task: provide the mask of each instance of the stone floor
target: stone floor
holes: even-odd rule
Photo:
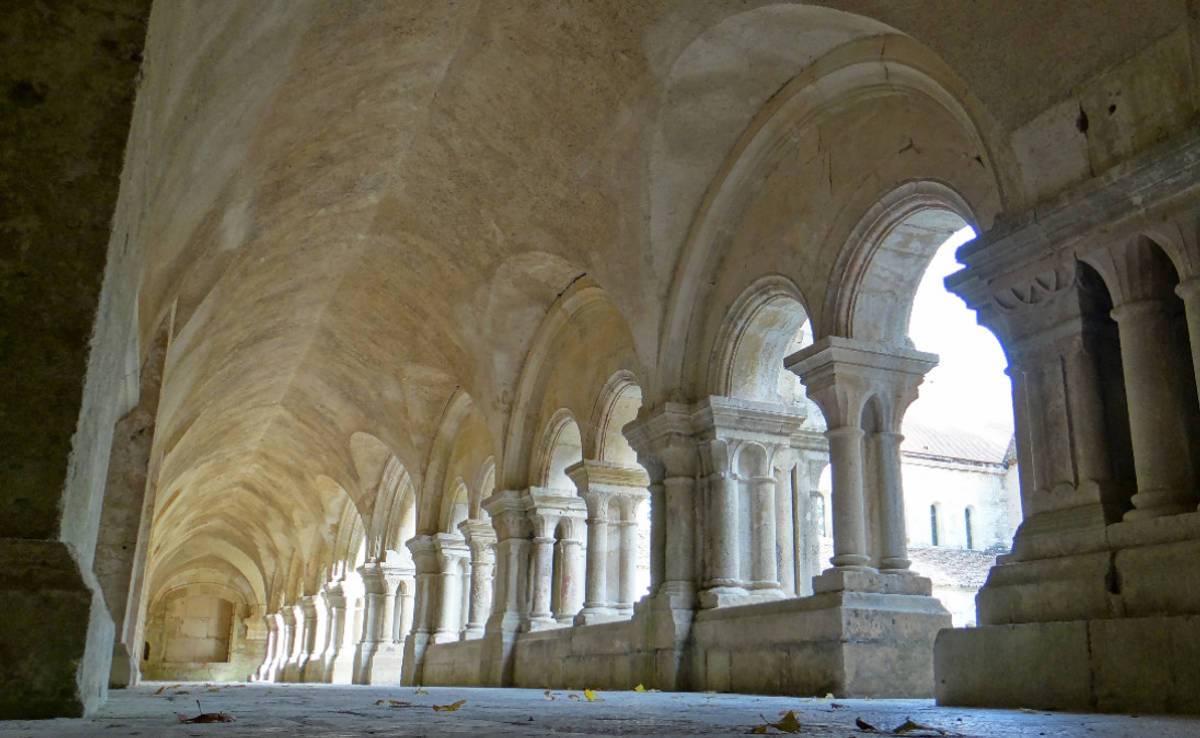
[[[885,734],[912,736],[1002,736],[1006,738],[1069,736],[1112,738],[1119,736],[1193,737],[1200,734],[1200,718],[1187,718],[1092,715],[1025,711],[939,708],[924,700],[836,700],[705,693],[597,692],[590,703],[580,691],[558,690],[546,694],[540,690],[429,688],[419,693],[412,688],[293,685],[192,685],[147,684],[137,689],[113,692],[101,713],[92,719],[31,722],[0,722],[0,737],[195,736],[396,736],[470,734],[478,736],[743,735],[793,709],[800,724],[799,735],[842,738],[873,735],[855,724],[859,718]],[[235,717],[233,723],[181,724],[177,715],[196,716],[198,698],[205,712],[225,712]],[[910,719],[926,728],[890,733]],[[437,711],[431,708],[462,701],[455,711]],[[776,728],[765,728],[766,734],[784,734]]]

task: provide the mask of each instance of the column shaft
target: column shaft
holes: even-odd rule
[[[1147,517],[1195,510],[1196,502],[1190,490],[1190,453],[1187,430],[1180,399],[1187,396],[1179,385],[1177,374],[1170,365],[1172,348],[1176,345],[1167,306],[1160,300],[1145,300],[1121,305],[1113,310],[1113,316],[1118,323],[1138,492],[1133,498],[1134,509],[1127,514],[1128,518]]]
[[[904,437],[899,433],[883,431],[872,434],[871,441],[874,445],[874,457],[878,460],[879,504],[881,535],[879,569],[891,572],[902,572],[908,570],[911,562],[907,557],[907,541],[901,470],[900,445]]]
[[[830,446],[833,486],[832,490],[834,554],[832,563],[835,568],[856,569],[869,569],[870,558],[867,554],[865,517],[863,493],[863,459],[862,448],[863,430],[852,426],[844,426],[826,431]]]

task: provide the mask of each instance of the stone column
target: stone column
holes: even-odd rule
[[[788,459],[786,463],[777,463],[774,468],[775,489],[774,504],[774,517],[776,524],[775,560],[779,584],[786,596],[796,596],[796,530],[794,524],[792,477],[791,470],[794,466],[789,455],[783,454]]]
[[[305,636],[305,620],[303,607],[299,599],[295,604],[285,608],[285,626],[288,630],[288,651],[282,673],[281,682],[299,682],[300,661],[304,646]]]
[[[1194,511],[1197,503],[1191,488],[1189,436],[1186,417],[1182,411],[1181,398],[1186,397],[1177,372],[1172,371],[1172,351],[1178,348],[1167,304],[1163,300],[1149,298],[1117,304],[1111,312],[1119,327],[1122,361],[1138,490],[1132,499],[1135,509],[1126,514],[1127,520]]]
[[[898,434],[870,441],[884,452],[870,480],[865,473],[863,416],[869,400],[875,399],[872,411],[873,433],[896,433],[904,410],[912,400],[925,373],[937,364],[937,356],[909,349],[836,337],[826,337],[786,359],[787,368],[802,378],[810,396],[825,414],[833,478],[834,547],[833,572],[871,572],[878,567],[902,571],[907,567],[904,544],[903,504],[899,470]],[[866,498],[869,493],[880,515],[879,541],[867,541]],[[845,574],[825,579],[824,586],[844,589],[850,580]],[[854,587],[869,586],[868,579],[856,578]],[[880,560],[873,560],[871,550],[881,551]]]
[[[1183,300],[1190,344],[1194,374],[1193,378],[1196,384],[1198,393],[1200,393],[1200,277],[1192,276],[1185,279],[1176,287],[1175,293]]]
[[[470,584],[467,623],[462,634],[462,640],[478,638],[483,635],[485,625],[492,609],[496,538],[495,533],[489,521],[477,519],[460,522],[459,528],[470,549]]]
[[[463,583],[460,578],[462,562],[469,557],[470,551],[463,537],[455,534],[440,533],[433,537],[437,553],[438,577],[438,611],[435,620],[437,626],[432,638],[433,643],[445,643],[460,640],[462,616],[461,609]]]
[[[707,493],[706,518],[706,555],[707,568],[700,600],[704,608],[734,603],[746,593],[739,566],[739,484],[731,466],[733,454],[729,443],[723,440],[714,440],[701,445],[702,457],[705,463],[705,484]]]
[[[329,645],[325,654],[324,682],[347,684],[353,680],[353,648],[346,647],[348,633],[350,626],[347,620],[347,603],[341,581],[335,581],[327,585],[325,594],[329,610]]]
[[[585,578],[583,569],[582,542],[573,538],[565,538],[557,541],[556,545],[557,549],[556,553],[561,563],[562,569],[560,573],[559,590],[559,604],[554,614],[557,622],[563,625],[572,624],[583,606],[583,583]]]
[[[775,515],[776,511],[776,478],[772,475],[765,474],[753,477],[750,481],[751,493],[751,525],[752,535],[751,588],[758,590],[780,590],[776,558],[777,528]]]
[[[415,569],[413,584],[415,594],[411,609],[412,615],[411,630],[407,633],[403,646],[404,654],[403,683],[407,685],[419,685],[422,679],[423,661],[426,649],[432,641],[439,624],[438,615],[439,611],[441,568],[439,547],[435,534],[418,534],[405,543],[411,553]]]
[[[617,498],[621,517],[618,524],[620,545],[619,560],[619,590],[615,607],[618,614],[625,617],[632,615],[636,595],[637,561],[638,546],[637,533],[637,508],[648,495],[644,488],[639,488],[632,491],[623,493]]]
[[[535,487],[529,489],[527,507],[533,528],[530,575],[531,597],[531,609],[527,629],[534,630],[558,625],[557,616],[574,618],[576,612],[555,612],[552,601],[553,587],[553,556],[556,531],[564,525],[567,533],[564,537],[577,539],[573,531],[580,530],[586,514],[586,502],[573,490],[566,490]]]
[[[552,575],[553,546],[554,540],[549,529],[555,521],[539,518],[534,520],[535,534],[532,539],[530,576],[531,580],[531,610],[529,618],[529,628],[535,630],[551,625],[554,621],[551,609]]]
[[[603,622],[620,616],[616,608],[616,600],[621,600],[620,585],[617,592],[608,592],[609,527],[622,521],[621,497],[644,499],[649,478],[643,468],[592,460],[585,460],[568,468],[567,473],[575,483],[586,505],[587,515],[587,545],[584,607],[574,621],[578,624]],[[634,555],[636,555],[636,528],[634,534]],[[631,599],[627,604],[632,607]]]
[[[529,537],[531,529],[528,513],[531,502],[528,496],[519,490],[503,490],[494,493],[483,502],[496,532],[496,566],[494,602],[491,614],[487,622],[482,650],[484,662],[481,668],[481,679],[486,685],[505,686],[512,682],[513,654],[517,633],[523,628],[527,614],[525,592],[529,561]]]
[[[278,652],[279,622],[275,614],[264,615],[264,620],[267,630],[267,645],[263,660],[251,680],[257,682],[273,681],[272,666]]]
[[[402,581],[412,577],[413,568],[405,563],[402,556],[389,550],[387,562],[367,562],[358,570],[363,580],[365,590],[364,603],[363,635],[359,650],[359,682],[370,684],[400,684],[404,660],[404,645],[395,641],[394,627],[396,597]]]
[[[328,614],[327,605],[322,592],[304,598],[307,628],[306,652],[303,657],[300,673],[300,682],[324,682],[324,653],[327,646],[328,634]]]
[[[291,650],[292,627],[294,626],[294,617],[290,614],[288,606],[281,606],[280,610],[274,615],[277,625],[277,633],[276,652],[270,668],[268,681],[277,682],[283,682],[283,672]]]

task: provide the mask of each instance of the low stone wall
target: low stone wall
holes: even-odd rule
[[[248,664],[235,662],[156,662],[143,667],[142,678],[148,681],[196,682],[238,682],[247,681],[256,667]]]
[[[684,689],[817,696],[832,693],[840,697],[928,697],[933,695],[933,649],[937,631],[951,627],[950,616],[937,600],[927,596],[838,591],[780,601],[699,611],[681,657],[686,673]],[[646,621],[635,620],[553,629],[519,634],[513,647],[511,686],[530,688],[626,690],[640,683],[655,687],[655,651],[646,645]],[[485,640],[430,646],[425,656],[423,683],[430,685],[485,685],[480,665],[485,660]]]
[[[513,686],[534,688],[595,689],[630,689],[645,678],[637,667],[638,658],[634,624],[631,620],[562,628],[523,634],[519,637],[514,653]]]
[[[935,599],[922,596],[835,592],[768,603],[700,611],[693,626],[693,685],[698,689],[769,694],[820,696],[832,693],[840,697],[927,697],[933,694],[933,644],[939,630],[950,627],[950,617]]]
[[[422,683],[430,685],[459,686],[479,686],[483,684],[480,673],[483,660],[483,639],[473,639],[464,641],[429,645],[424,656]]]

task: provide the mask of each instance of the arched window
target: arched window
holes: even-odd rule
[[[968,507],[964,510],[965,538],[967,549],[974,549],[973,513],[972,508]]]
[[[932,546],[939,546],[938,508],[936,504],[930,506],[930,540]]]

